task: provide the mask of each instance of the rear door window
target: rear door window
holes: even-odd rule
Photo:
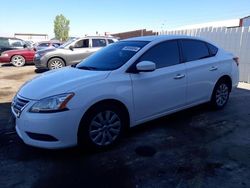
[[[92,39],[92,47],[103,47],[107,45],[106,40],[104,39]]]
[[[186,62],[193,61],[205,58],[210,57],[209,51],[207,46],[205,42],[197,40],[193,40],[186,39],[182,40],[182,48],[184,56],[184,58]]]
[[[115,42],[111,39],[108,39],[108,43],[110,44]]]

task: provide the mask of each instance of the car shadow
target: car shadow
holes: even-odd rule
[[[6,63],[2,63],[0,67],[16,67],[12,64],[7,62]],[[34,66],[34,63],[27,63],[23,66]],[[17,66],[17,68],[18,68],[18,67]]]
[[[49,71],[48,69],[35,69],[34,72],[37,73],[43,73]]]

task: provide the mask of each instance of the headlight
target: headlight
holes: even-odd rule
[[[38,58],[40,58],[46,54],[45,52],[43,53],[35,53],[35,57]]]
[[[53,112],[62,111],[67,109],[67,104],[74,95],[74,93],[65,93],[67,94],[62,94],[42,99],[41,100],[36,102],[30,109],[29,111],[32,112],[36,113]]]

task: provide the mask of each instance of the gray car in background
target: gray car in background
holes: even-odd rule
[[[103,37],[97,36],[93,37],[87,36],[89,37],[79,38],[74,38],[61,45],[61,46],[57,48],[41,50],[37,51],[34,57],[34,61],[36,68],[41,69],[55,69],[63,67],[69,65],[77,64],[90,55],[95,52],[99,50],[99,49],[117,41],[117,39],[115,38],[107,37]]]

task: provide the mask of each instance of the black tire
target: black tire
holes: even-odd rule
[[[222,79],[218,81],[215,86],[213,92],[210,103],[213,109],[222,109],[227,103],[229,98],[230,92],[230,86],[228,82],[226,80]]]
[[[55,69],[56,69],[60,68],[65,67],[65,62],[60,58],[53,58],[51,59],[50,59],[48,63],[48,67],[50,70]]]
[[[78,132],[78,142],[79,146],[83,148],[83,150],[90,149],[99,149],[106,149],[113,145],[117,143],[122,136],[124,132],[125,126],[127,121],[123,111],[117,106],[113,104],[100,104],[102,105],[98,105],[93,108],[88,112],[84,116],[81,122]],[[99,119],[101,115],[103,119],[105,123],[104,123]],[[106,113],[110,112],[110,116],[109,118],[107,114]],[[102,143],[102,139],[106,139],[106,141]],[[110,137],[111,135],[112,139],[110,141]],[[108,120],[110,120],[110,124],[109,122]],[[113,120],[111,119],[114,118]]]

